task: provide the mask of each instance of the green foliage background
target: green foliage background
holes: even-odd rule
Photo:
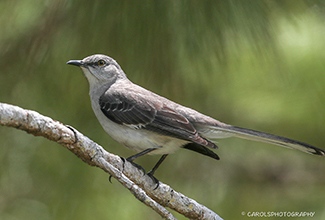
[[[2,0],[0,6],[0,101],[35,110],[54,119],[73,126],[111,152],[126,157],[134,153],[112,140],[101,128],[91,109],[88,93],[88,85],[80,70],[64,64],[71,59],[81,59],[91,54],[100,53],[106,54],[116,59],[132,81],[155,92],[227,123],[285,136],[325,148],[325,73],[325,2],[320,0],[299,1],[245,0],[184,1],[180,0],[150,1],[85,1],[51,0],[43,1],[21,0],[14,1]],[[324,158],[265,144],[236,139],[227,139],[218,141],[220,162],[182,149],[171,155],[156,173],[156,177],[179,191],[205,205],[226,219],[250,219],[241,212],[274,211],[315,212],[313,219],[325,219],[325,165]],[[59,145],[39,137],[35,137],[14,129],[0,126],[0,220],[35,219],[161,219],[158,215],[135,199],[130,193],[116,182],[109,184],[107,174],[96,168],[90,167]],[[148,170],[155,164],[159,156],[146,156],[136,161]],[[178,219],[185,218],[173,212]]]

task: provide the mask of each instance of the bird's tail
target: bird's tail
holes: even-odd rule
[[[201,135],[209,139],[213,139],[229,137],[237,137],[245,139],[263,142],[277,145],[285,147],[302,151],[308,153],[323,156],[325,156],[325,152],[324,150],[302,142],[283,137],[254,130],[238,127],[230,125],[225,125],[221,126],[213,126],[203,127]]]

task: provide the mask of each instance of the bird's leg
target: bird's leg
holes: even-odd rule
[[[156,189],[157,189],[159,185],[159,180],[153,176],[155,172],[158,168],[168,155],[169,154],[166,154],[162,155],[162,156],[156,164],[147,174],[156,184],[155,190]]]
[[[145,169],[141,166],[133,162],[133,160],[134,160],[139,157],[151,152],[154,150],[158,149],[156,148],[149,148],[145,150],[127,158],[126,160],[133,164],[133,165],[139,169],[140,169],[144,172],[142,173],[145,173]]]
[[[134,166],[143,171],[143,173],[145,173],[145,169],[141,166],[133,162],[133,160],[134,160],[139,157],[151,152],[154,150],[158,149],[156,148],[149,148],[136,154],[127,158],[126,159],[126,160],[134,165]],[[122,158],[121,156],[122,161],[125,163],[125,158]],[[110,175],[109,180],[111,183],[111,179],[112,175]],[[123,165],[123,170],[124,168],[124,163]],[[156,170],[158,168],[157,166]]]
[[[136,154],[127,158],[126,160],[130,162],[131,162],[137,158],[153,151],[154,150],[158,149],[156,148],[149,148]]]

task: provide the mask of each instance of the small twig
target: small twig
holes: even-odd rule
[[[47,138],[60,144],[72,152],[86,163],[92,166],[97,166],[114,177],[125,187],[131,191],[136,198],[154,210],[165,219],[177,219],[164,207],[168,207],[191,219],[211,219],[220,220],[221,218],[215,213],[204,206],[189,198],[182,194],[175,191],[169,186],[161,182],[158,188],[154,190],[155,184],[150,177],[143,175],[142,171],[138,169],[127,161],[123,160],[119,157],[106,151],[99,145],[70,126],[65,125],[48,117],[42,115],[34,111],[26,110],[16,106],[0,103],[0,124],[5,126],[14,127],[36,136],[42,136]]]

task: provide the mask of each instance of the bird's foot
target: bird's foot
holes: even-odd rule
[[[132,164],[132,165],[140,170],[142,170],[144,174],[146,173],[144,168],[141,166],[135,163],[131,160],[129,160],[129,158],[126,159],[122,157],[120,157],[123,162],[123,168],[122,172],[123,172],[125,163],[126,160]],[[111,181],[112,177],[112,175],[110,175],[109,178],[109,182],[112,183]]]
[[[155,184],[156,185],[154,189],[155,190],[159,187],[159,183],[160,183],[158,179],[155,177],[154,176],[154,171],[152,170],[150,170],[147,174],[153,181]]]
[[[141,166],[135,163],[131,160],[125,159],[132,164],[132,165],[140,170],[142,170],[144,174],[146,173],[145,169]]]

